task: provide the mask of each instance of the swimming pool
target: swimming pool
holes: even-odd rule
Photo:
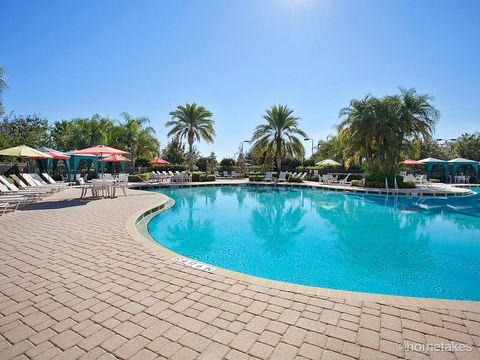
[[[451,299],[480,300],[480,195],[446,198],[416,198],[375,195],[345,194],[314,189],[255,186],[223,186],[219,187],[199,187],[156,190],[174,199],[176,203],[174,207],[154,217],[148,224],[148,230],[155,241],[175,252],[208,264],[260,277],[298,284],[345,290],[407,296]]]

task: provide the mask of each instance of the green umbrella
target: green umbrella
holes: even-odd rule
[[[316,163],[317,166],[340,166],[342,165],[338,162],[334,160],[330,159],[326,159]]]

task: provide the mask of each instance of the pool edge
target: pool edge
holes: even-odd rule
[[[303,285],[289,283],[276,280],[272,280],[260,277],[222,268],[215,265],[210,265],[216,269],[211,273],[220,275],[237,280],[260,286],[307,295],[312,295],[349,300],[381,303],[387,305],[410,306],[479,312],[480,308],[480,301],[456,300],[428,298],[400,296],[332,289]],[[149,221],[158,214],[171,208],[174,204],[174,200],[163,194],[159,193],[154,193],[162,198],[158,206],[151,207],[151,206],[138,211],[129,217],[125,224],[125,228],[128,234],[134,239],[173,262],[175,257],[181,257],[190,259],[193,261],[199,261],[177,253],[167,248],[154,240],[150,235],[146,229]],[[155,192],[144,190],[137,190],[140,191],[145,191],[151,194]]]

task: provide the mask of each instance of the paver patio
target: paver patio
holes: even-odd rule
[[[26,209],[0,217],[0,359],[116,359],[223,359],[269,358],[274,359],[394,359],[398,358],[415,359],[480,359],[480,311],[468,311],[391,305],[308,295],[260,286],[218,274],[204,272],[181,265],[129,236],[125,228],[126,220],[139,210],[158,205],[160,197],[154,193],[129,190],[129,196],[102,200],[78,200],[79,189],[68,189]],[[471,351],[443,352],[428,352],[402,351],[400,347],[405,341],[421,344],[455,343],[467,346]]]

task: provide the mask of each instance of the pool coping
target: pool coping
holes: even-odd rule
[[[308,188],[321,189],[327,191],[339,192],[355,194],[360,194],[396,196],[427,197],[447,197],[470,196],[475,193],[470,190],[462,188],[469,186],[455,186],[458,184],[443,184],[456,190],[454,191],[442,191],[442,189],[423,188],[390,190],[384,189],[360,187],[356,187],[348,185],[332,184],[321,184],[317,182],[306,181],[302,183],[298,183],[257,181],[250,181],[247,179],[229,179],[227,180],[217,180],[209,182],[173,183],[130,183],[128,188],[135,189],[176,188],[179,187],[189,187],[230,186],[242,185],[253,186],[266,186],[289,187]],[[465,184],[473,187],[477,184]]]
[[[289,283],[276,280],[272,280],[231,270],[222,268],[215,265],[207,264],[215,268],[212,273],[264,287],[293,292],[306,295],[313,295],[334,298],[349,300],[381,303],[386,305],[401,306],[414,306],[418,307],[468,311],[478,312],[480,308],[480,301],[456,300],[401,296],[333,289],[311,286]],[[197,262],[196,260],[175,252],[167,248],[153,239],[149,233],[147,228],[148,224],[153,217],[169,209],[175,205],[175,201],[164,194],[155,193],[162,198],[157,206],[145,208],[136,212],[128,218],[125,224],[125,229],[130,236],[150,249],[165,257],[173,263],[177,257],[185,258]],[[149,195],[153,192],[148,191]]]

